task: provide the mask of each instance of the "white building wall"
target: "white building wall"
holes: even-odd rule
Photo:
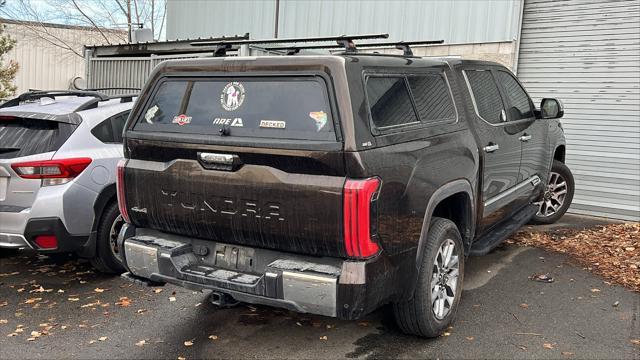
[[[26,24],[6,20],[1,22],[4,26],[4,33],[17,41],[15,48],[4,56],[5,61],[10,60],[16,61],[20,66],[14,82],[17,87],[17,94],[33,89],[69,89],[72,78],[79,77],[85,77],[85,61],[83,57],[83,45],[88,44],[100,44],[105,43],[105,39],[95,31],[76,27],[52,26],[45,26],[46,30],[50,35],[46,39],[34,32],[34,26],[40,25]],[[107,32],[107,36],[112,38],[114,42],[122,41],[122,35],[126,40],[126,32],[111,33]],[[54,43],[60,44],[65,43],[75,50],[80,56],[76,55],[73,51],[60,47]],[[59,39],[52,42],[54,37]]]

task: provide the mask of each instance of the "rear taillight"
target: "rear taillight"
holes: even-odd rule
[[[57,248],[58,245],[57,241],[57,237],[54,235],[39,235],[34,238],[35,245],[36,244],[39,248],[44,249],[53,249]]]
[[[379,178],[370,178],[363,180],[355,180],[349,179],[345,182],[344,191],[343,209],[345,250],[349,257],[363,258],[367,258],[377,254],[380,249],[375,240],[377,224],[377,199],[380,182]]]
[[[90,158],[72,158],[68,159],[63,159],[17,163],[10,165],[16,174],[22,178],[29,179],[42,179],[42,185],[45,186],[65,184],[82,173],[93,160]]]
[[[118,206],[121,214],[125,222],[130,223],[130,220],[126,203],[125,191],[124,187],[125,183],[124,184],[125,167],[127,160],[122,158],[117,165],[117,172],[116,182],[117,192]]]

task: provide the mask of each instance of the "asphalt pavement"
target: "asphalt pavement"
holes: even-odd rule
[[[72,260],[60,263],[26,250],[14,256],[0,258],[0,358],[137,358],[360,358],[623,358],[640,359],[640,346],[631,341],[640,338],[640,295],[618,286],[609,285],[596,276],[572,264],[567,257],[537,249],[510,245],[502,247],[486,256],[467,260],[463,297],[456,321],[444,337],[428,340],[401,335],[384,307],[360,321],[342,321],[331,318],[294,313],[269,307],[242,305],[228,309],[220,309],[209,303],[206,295],[168,285],[161,288],[143,287],[120,278],[97,274],[86,261]],[[528,277],[545,272],[554,278],[554,283],[533,282]]]

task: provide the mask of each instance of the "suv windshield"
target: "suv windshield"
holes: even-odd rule
[[[76,125],[47,120],[20,118],[9,116],[0,116],[0,159],[14,158],[42,153],[46,152],[55,151],[66,141],[76,127]]]
[[[336,141],[325,81],[318,77],[264,78],[255,78],[240,78],[166,79],[158,86],[133,130],[201,134],[219,134],[245,137]]]

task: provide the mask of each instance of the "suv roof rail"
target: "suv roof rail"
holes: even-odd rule
[[[37,90],[35,91],[30,91],[23,93],[1,105],[0,108],[3,108],[16,106],[25,101],[31,101],[46,97],[67,96],[89,97],[93,97],[102,101],[109,100],[109,95],[95,91],[79,90]]]
[[[334,49],[345,48],[345,53],[352,53],[356,52],[358,48],[375,47],[394,46],[396,49],[403,50],[403,56],[413,56],[413,53],[410,47],[412,45],[435,45],[444,43],[444,40],[435,40],[390,42],[368,43],[358,44],[356,49],[354,42],[349,43],[344,40],[338,40],[336,45],[311,45],[293,46],[271,47],[265,47],[264,50],[269,51],[286,51],[286,55],[293,55],[298,53],[302,50],[319,49]]]
[[[47,97],[66,96],[89,97],[93,98],[72,111],[75,112],[97,107],[99,102],[120,98],[122,103],[131,101],[137,94],[108,95],[98,91],[98,89],[88,89],[84,90],[31,90],[3,103],[0,108],[6,108],[20,105],[21,102],[38,100],[38,99]],[[136,88],[103,88],[99,90],[119,89],[132,90],[141,90]]]

